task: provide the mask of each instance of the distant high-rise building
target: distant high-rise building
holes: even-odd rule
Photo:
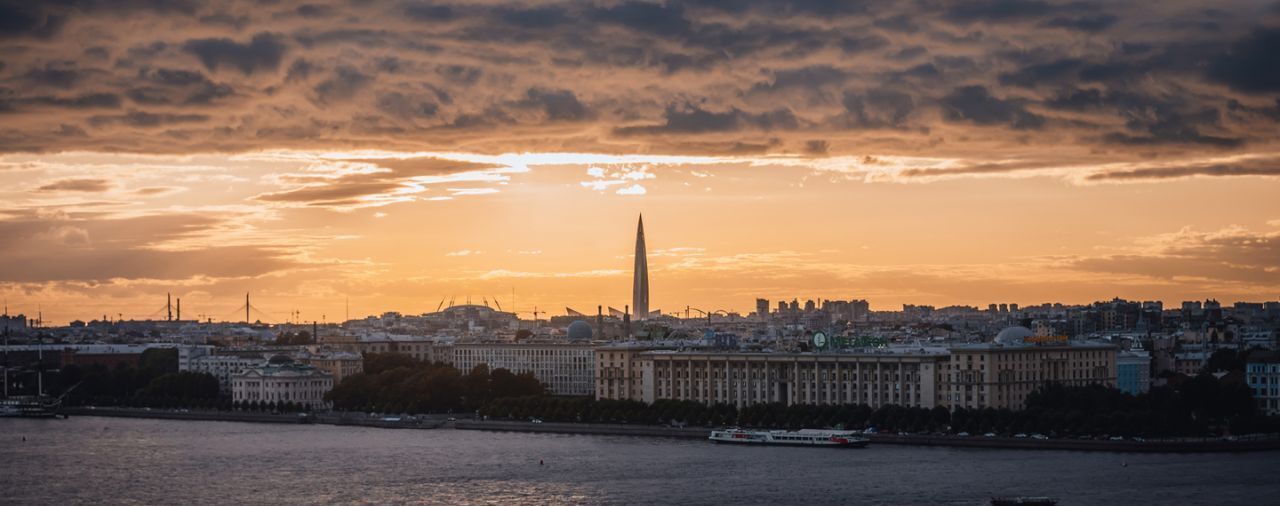
[[[635,259],[633,278],[633,302],[632,306],[636,320],[646,320],[649,313],[649,288],[647,270],[647,257],[643,227],[642,214],[639,219],[636,238]]]
[[[816,305],[814,301],[812,300],[807,300],[805,304],[804,309],[806,312],[811,312],[816,310]]]
[[[767,299],[759,298],[756,301],[756,306],[757,316],[762,319],[767,319],[769,316],[769,302]]]

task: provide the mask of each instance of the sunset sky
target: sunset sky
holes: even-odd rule
[[[268,319],[341,320],[348,298],[351,315],[433,312],[442,299],[492,301],[555,313],[629,304],[636,218],[644,213],[653,309],[753,310],[754,299],[866,298],[874,309],[898,309],[903,304],[1082,303],[1109,298],[1277,300],[1280,285],[1280,2],[870,1],[513,2],[73,0],[0,2],[0,289],[11,313],[43,314],[47,324],[102,317],[159,317],[167,292],[182,298],[185,317],[233,321],[247,291]]]

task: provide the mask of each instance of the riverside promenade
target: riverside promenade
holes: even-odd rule
[[[1250,436],[1229,439],[1217,438],[1186,438],[1137,441],[1127,440],[1121,441],[1086,439],[1047,439],[915,434],[867,434],[873,444],[1012,449],[1158,453],[1189,453],[1271,451],[1280,450],[1280,435]],[[622,435],[698,439],[707,439],[710,428],[678,428],[659,426],[620,424],[558,423],[538,423],[515,421],[491,421],[461,420],[450,424],[456,429],[571,434]]]
[[[436,429],[444,426],[446,415],[426,415],[414,417],[404,417],[390,416],[370,417],[362,413],[324,413],[314,414],[292,413],[267,413],[232,411],[170,410],[162,409],[96,407],[71,407],[60,410],[61,414],[71,417],[92,416],[180,420],[217,421],[284,424],[320,424],[358,426],[397,429]]]
[[[700,427],[672,427],[652,425],[510,421],[485,421],[469,419],[450,420],[451,415],[423,415],[411,417],[389,416],[371,416],[361,413],[324,413],[311,415],[213,411],[192,411],[133,408],[76,407],[63,409],[62,413],[68,416],[92,416],[285,424],[324,424],[396,429],[447,429],[539,433],[706,439],[711,429]],[[1180,438],[1115,441],[1111,440],[1055,438],[1046,439],[920,434],[868,434],[872,444],[1009,449],[1157,453],[1206,453],[1272,451],[1280,450],[1280,434],[1252,435],[1229,438]]]

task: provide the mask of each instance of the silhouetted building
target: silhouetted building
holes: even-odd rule
[[[633,301],[632,306],[636,320],[646,320],[649,314],[649,288],[647,268],[647,257],[643,226],[643,219],[641,215],[638,222],[635,249],[635,260],[633,276]]]

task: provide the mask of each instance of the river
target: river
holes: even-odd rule
[[[0,419],[0,504],[386,504],[390,503],[459,504],[984,504],[991,495],[1047,495],[1061,499],[1061,504],[1266,504],[1275,499],[1275,453],[1219,454],[1134,454],[943,448],[876,445],[863,450],[741,447],[662,438],[481,432],[449,429],[397,430],[319,425],[294,425],[77,417],[66,420]]]

